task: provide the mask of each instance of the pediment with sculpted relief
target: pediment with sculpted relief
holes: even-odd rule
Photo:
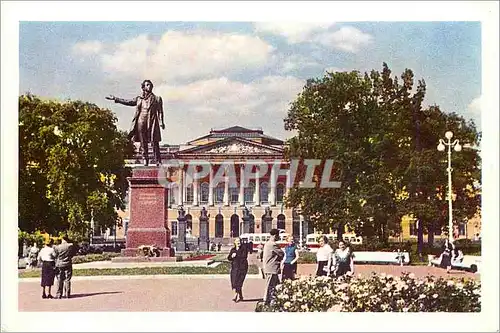
[[[213,154],[250,154],[248,153],[255,154],[275,154],[276,151],[268,149],[239,142],[236,142],[231,144],[218,146],[219,147],[214,147],[208,150],[204,151],[204,153]]]
[[[269,154],[270,155],[282,154],[282,148],[273,147],[251,142],[247,140],[243,140],[238,138],[239,139],[226,140],[205,146],[197,147],[189,149],[185,151],[181,151],[180,153],[212,154],[217,155],[223,154],[230,155],[264,154],[263,155]]]

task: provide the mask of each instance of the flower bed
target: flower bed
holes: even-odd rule
[[[203,255],[199,255],[191,257],[184,258],[183,260],[186,261],[203,260],[207,260],[212,258],[216,256],[213,254],[205,254]]]
[[[302,277],[297,280],[285,282],[277,286],[275,298],[268,307],[258,302],[256,312],[313,312],[320,311],[363,312],[481,312],[480,286],[480,281],[470,280],[448,280],[431,276],[419,279],[412,274],[405,273],[398,277],[375,273],[370,277],[351,277],[347,276],[339,279],[334,279],[327,277]]]

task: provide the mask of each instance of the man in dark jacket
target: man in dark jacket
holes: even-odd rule
[[[149,165],[148,143],[152,143],[154,157],[158,166],[161,164],[161,157],[159,145],[161,138],[160,128],[165,129],[164,121],[163,102],[161,97],[153,94],[153,83],[149,80],[144,80],[141,85],[142,91],[142,95],[130,100],[119,98],[112,95],[105,98],[127,106],[135,106],[136,110],[129,133],[129,138],[136,142],[140,142],[144,158],[144,164]]]
[[[62,238],[61,244],[54,247],[54,250],[56,254],[56,267],[58,283],[58,287],[55,299],[65,298],[69,298],[71,294],[72,261],[72,257],[74,256],[74,246],[71,242],[70,244],[67,235]]]

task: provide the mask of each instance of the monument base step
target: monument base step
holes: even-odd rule
[[[158,257],[147,257],[141,254],[138,248],[127,248],[121,250],[121,255],[122,256],[113,258],[111,259],[128,258],[146,258],[148,262],[153,260],[151,259],[155,259],[157,261],[164,261],[160,259],[162,258],[169,258],[173,257],[175,260],[175,257],[172,249],[168,248],[160,249],[160,256]],[[125,259],[128,260],[130,259]]]

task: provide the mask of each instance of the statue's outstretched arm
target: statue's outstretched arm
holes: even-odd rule
[[[136,106],[137,104],[137,97],[129,100],[116,97],[114,95],[110,95],[106,97],[105,98],[109,100],[113,100],[116,103],[118,103],[129,106]]]

